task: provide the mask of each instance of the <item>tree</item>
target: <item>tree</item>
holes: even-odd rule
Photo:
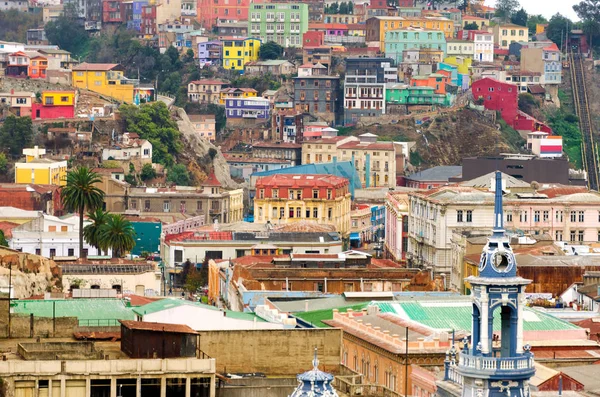
[[[521,26],[528,26],[527,23],[528,19],[528,15],[524,8],[522,8],[512,15],[511,20],[512,23]]]
[[[119,110],[127,131],[138,133],[142,139],[147,139],[153,146],[153,155],[152,162],[170,166],[174,163],[174,158],[181,150],[182,146],[180,138],[180,133],[175,122],[171,118],[169,111],[165,103],[159,101],[150,103],[143,104],[139,107],[135,105],[122,105]]]
[[[547,38],[557,44],[558,48],[562,48],[565,32],[572,28],[573,22],[571,21],[557,12],[550,20],[546,29],[546,34]]]
[[[0,153],[0,173],[5,174],[7,174],[6,173],[8,169],[8,160],[5,154],[4,153]]]
[[[49,42],[60,47],[60,48],[76,54],[82,54],[84,53],[89,42],[89,37],[83,26],[77,22],[75,16],[63,15],[54,20],[47,23],[44,29]]]
[[[77,211],[79,218],[79,257],[84,258],[83,245],[84,239],[83,234],[84,230],[83,223],[85,210],[93,211],[102,206],[104,198],[104,192],[94,185],[101,182],[100,176],[86,167],[80,167],[68,172],[66,179],[66,184],[61,191],[61,199],[66,210],[72,212]]]
[[[506,21],[510,20],[510,19],[520,5],[518,0],[496,0],[496,15]]]
[[[196,293],[202,289],[208,282],[208,276],[203,269],[208,266],[203,265],[200,271],[192,264],[189,268],[189,270],[184,280],[184,288],[187,292],[191,294]]]
[[[272,41],[270,41],[260,46],[259,53],[259,58],[262,60],[267,60],[276,59],[282,56],[283,52],[283,47],[280,45]]]
[[[99,237],[105,247],[112,249],[112,254],[113,258],[120,258],[127,252],[132,250],[135,246],[135,238],[136,234],[130,221],[126,219],[120,214],[109,214],[106,223],[100,228]]]
[[[585,32],[592,38],[600,33],[600,0],[584,0],[579,3],[573,6],[574,11],[576,12],[578,16],[583,22],[583,27]]]
[[[18,117],[10,114],[5,120],[0,130],[0,145],[5,150],[14,158],[21,157],[23,148],[30,146],[33,141],[33,129],[31,117]]]
[[[5,237],[4,231],[2,230],[0,230],[0,246],[9,247],[9,245]]]
[[[16,9],[10,9],[6,11],[0,11],[0,37],[2,40],[16,42],[26,42],[27,38],[27,30],[29,29],[38,28],[42,22],[42,17],[41,13],[37,13],[21,12]]]
[[[535,97],[529,93],[520,93],[518,99],[518,104],[519,110],[520,110],[528,114],[532,115],[532,113],[533,109],[539,107],[539,104]]]
[[[475,22],[469,22],[464,25],[464,30],[478,30],[479,28],[478,24]]]
[[[190,186],[190,176],[188,171],[185,165],[181,164],[176,164],[168,169],[167,177],[167,181],[179,186]]]
[[[84,227],[83,234],[84,239],[88,244],[97,248],[99,252],[104,251],[108,248],[103,242],[100,238],[100,231],[103,225],[105,225],[110,214],[100,208],[97,208],[93,211],[88,212],[87,216],[91,223]]]
[[[537,15],[530,15],[527,21],[527,26],[529,30],[529,34],[532,35],[536,34],[536,26],[539,24],[547,24],[548,20],[543,16],[539,14]]]
[[[348,14],[348,6],[346,2],[342,2],[339,7],[339,14],[346,15],[344,14]]]
[[[354,5],[352,1],[348,1],[348,14],[353,14],[354,10]]]
[[[146,181],[156,178],[156,172],[154,168],[153,169],[152,164],[144,164],[141,171],[140,176],[141,180],[145,182]]]

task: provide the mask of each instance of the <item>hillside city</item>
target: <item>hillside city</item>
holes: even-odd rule
[[[600,394],[600,173],[598,151],[600,117],[600,0],[581,0],[572,7],[577,21],[559,13],[550,17],[531,13],[516,0],[207,0],[0,0],[0,397],[592,397]]]

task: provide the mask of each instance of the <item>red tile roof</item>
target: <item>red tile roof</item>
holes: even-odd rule
[[[200,184],[203,186],[222,186],[220,182],[218,180],[213,170],[212,169],[208,177],[205,181]]]
[[[371,258],[371,263],[369,267],[374,268],[405,268],[406,266],[402,264],[400,264],[389,259],[381,259]]]
[[[556,44],[554,43],[550,44],[552,45],[543,48],[544,51],[549,51],[558,52],[560,51]]]
[[[251,145],[256,148],[282,148],[301,149],[302,145],[300,144],[288,142],[256,142]]]
[[[189,327],[189,326],[181,324],[176,324],[158,323],[137,321],[125,320],[119,320],[120,323],[125,327],[129,329],[136,330],[152,331],[161,332],[183,333],[188,334],[196,334],[198,333]]]
[[[288,187],[295,188],[304,188],[302,187],[315,188],[324,187],[337,188],[349,185],[348,179],[336,176],[316,174],[312,175],[275,174],[273,175],[258,178],[256,182],[256,188],[271,187],[275,187],[284,188]]]
[[[162,297],[152,298],[147,297],[133,294],[125,294],[124,297],[128,299],[132,307],[133,306],[142,306],[146,304],[152,303],[157,300],[163,299]]]
[[[553,198],[561,196],[579,193],[584,193],[588,191],[587,187],[581,186],[558,186],[550,188],[547,189],[539,190],[539,193],[544,194],[548,196],[548,198]]]
[[[367,142],[354,141],[348,142],[343,144],[338,147],[344,149],[358,149],[379,150],[394,150],[394,146],[393,142],[373,142],[371,143]]]
[[[115,68],[121,66],[118,64],[96,63],[89,63],[85,62],[81,64],[72,68],[72,71],[109,71],[115,69]]]

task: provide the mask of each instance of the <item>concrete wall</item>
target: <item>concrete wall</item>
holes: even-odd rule
[[[216,392],[216,397],[288,397],[298,385],[298,382],[294,376],[293,378],[258,378],[236,379],[230,379],[222,388],[218,388]]]
[[[200,332],[200,338],[199,349],[216,360],[218,372],[262,372],[271,376],[286,375],[295,375],[312,369],[312,362],[314,354],[314,348],[317,347],[321,370],[336,373],[339,369],[341,354],[342,331],[338,329],[292,329],[286,330],[217,331],[210,331]]]
[[[51,336],[63,338],[68,338],[72,337],[74,331],[78,324],[78,319],[75,317],[57,317],[54,322],[52,318],[48,317],[33,317],[33,324],[32,319],[29,315],[15,314],[11,314],[11,329],[10,336],[13,338],[27,338],[40,336],[45,337]],[[0,338],[8,337],[8,319],[5,311],[0,316]]]

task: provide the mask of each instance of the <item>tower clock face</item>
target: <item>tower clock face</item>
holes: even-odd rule
[[[505,253],[496,252],[493,256],[492,262],[496,270],[500,272],[504,272],[508,271],[510,263],[509,256]]]

